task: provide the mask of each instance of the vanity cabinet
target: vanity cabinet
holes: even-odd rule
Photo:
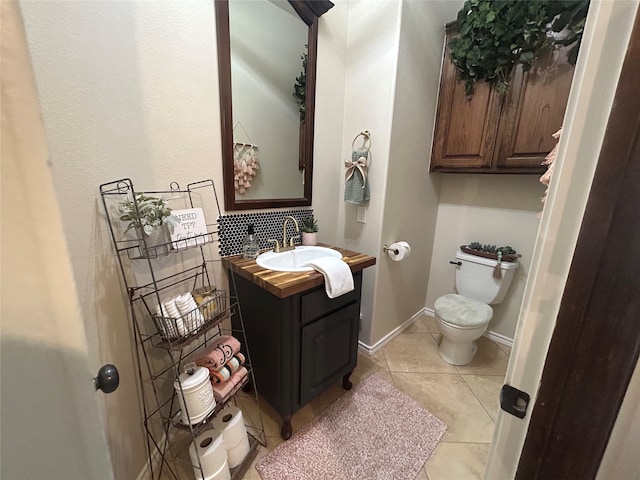
[[[512,73],[507,91],[501,94],[485,82],[476,82],[472,96],[465,95],[464,82],[457,78],[457,72],[450,60],[448,42],[453,36],[458,35],[456,23],[446,25],[446,36],[430,168],[431,172],[466,173],[505,173],[542,174],[546,169],[542,163],[557,141],[551,135],[561,128],[569,95],[574,69],[567,61],[567,47],[552,49],[535,63],[529,72],[524,72],[519,65]]]
[[[351,389],[349,378],[357,363],[357,353],[362,272],[358,271],[354,275],[354,291],[330,300],[323,285],[281,298],[242,276],[231,273],[231,283],[240,304],[248,348],[250,352],[257,389],[283,419],[281,435],[284,440],[292,435],[291,420],[293,414],[340,379],[345,389]]]

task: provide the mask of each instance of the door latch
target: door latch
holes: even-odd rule
[[[500,407],[505,411],[521,419],[525,417],[527,407],[531,398],[527,393],[505,384],[500,391]]]

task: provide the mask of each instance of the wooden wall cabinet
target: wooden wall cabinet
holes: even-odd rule
[[[443,59],[430,171],[454,173],[503,173],[542,174],[546,169],[541,163],[557,142],[552,136],[562,125],[571,86],[574,69],[567,61],[567,48],[553,49],[539,59],[529,72],[525,73],[519,65],[514,69],[509,82],[510,86],[504,94],[498,93],[487,82],[476,82],[473,96],[465,95],[464,83],[457,78],[457,72],[450,60],[449,39],[458,34],[455,23],[447,25],[445,51]]]

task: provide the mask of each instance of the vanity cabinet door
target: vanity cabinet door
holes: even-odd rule
[[[304,404],[316,397],[338,378],[352,371],[356,367],[359,318],[359,303],[356,302],[344,308],[304,326],[301,332],[301,374],[300,405]]]

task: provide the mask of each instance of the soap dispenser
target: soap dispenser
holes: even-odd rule
[[[243,242],[242,250],[244,259],[254,259],[258,257],[259,251],[259,244],[257,236],[255,235],[254,224],[249,224],[247,228],[247,234]]]

